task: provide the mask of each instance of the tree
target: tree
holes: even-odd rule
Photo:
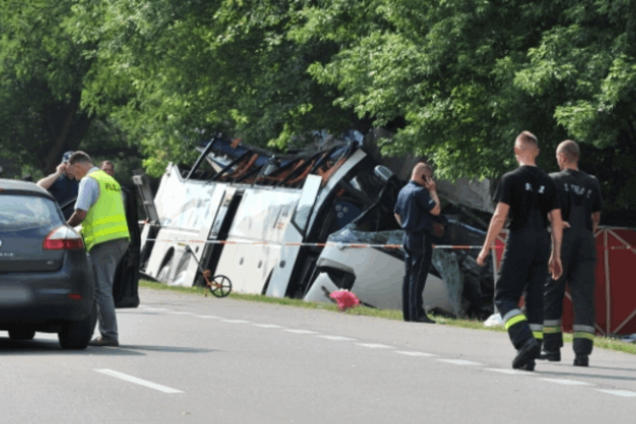
[[[636,106],[633,101],[636,94],[636,28],[632,17],[636,11],[636,1],[612,1],[596,1],[564,2],[560,11],[561,19],[544,33],[539,44],[528,51],[529,62],[516,74],[515,84],[530,95],[549,99],[558,124],[567,131],[567,135],[583,143],[582,167],[595,173],[602,183],[604,195],[609,204],[610,219],[621,225],[636,225],[634,210],[636,203],[636,168],[632,165],[636,159]]]
[[[556,128],[553,112],[539,99],[530,96],[513,83],[517,68],[528,61],[525,53],[540,40],[542,31],[551,23],[544,18],[552,12],[551,2],[540,2],[530,8],[519,2],[464,1],[446,2],[403,0],[331,0],[303,10],[305,22],[292,33],[299,42],[315,40],[334,40],[343,46],[329,64],[313,64],[309,72],[322,83],[335,86],[343,92],[337,103],[344,107],[352,108],[361,116],[369,116],[377,127],[401,121],[396,137],[384,145],[384,153],[391,154],[414,152],[429,157],[436,163],[439,173],[446,177],[495,177],[512,164],[510,147],[517,133],[525,129],[533,129],[541,139],[552,139],[555,133],[563,133],[562,129]],[[367,15],[353,23],[349,17],[353,10]]]
[[[299,42],[334,41],[342,47],[329,63],[316,63],[309,70],[320,83],[338,88],[343,94],[337,100],[338,104],[372,120],[377,127],[399,122],[397,136],[384,144],[386,154],[413,152],[430,157],[438,167],[438,173],[447,177],[496,177],[513,166],[511,145],[517,133],[527,129],[538,135],[543,149],[539,164],[549,170],[557,170],[552,152],[557,143],[567,138],[575,138],[582,143],[584,167],[604,180],[604,193],[612,208],[635,207],[636,183],[633,162],[635,143],[633,99],[635,68],[633,14],[636,2],[584,1],[580,2],[544,1],[539,2],[468,0],[449,2],[406,0],[327,0],[319,2],[306,1],[307,7],[298,13],[303,17],[291,35]],[[603,159],[601,163],[591,160],[593,152],[600,152]],[[628,182],[624,187],[614,183],[625,176]]]
[[[37,2],[4,1],[0,3],[0,113],[0,145],[4,158],[31,169],[38,169],[46,173],[54,170],[64,151],[82,148],[98,154],[104,149],[119,148],[123,142],[123,137],[103,137],[107,133],[117,132],[112,123],[105,117],[89,113],[82,104],[86,80],[93,70],[95,61],[85,54],[91,47],[74,39],[68,29],[73,22],[73,0],[46,0]]]
[[[91,54],[98,64],[84,102],[91,110],[113,116],[132,138],[140,139],[145,147],[147,170],[155,175],[163,172],[166,162],[192,159],[192,146],[220,132],[254,144],[283,149],[290,141],[309,137],[312,131],[326,129],[337,132],[365,122],[333,105],[334,90],[320,85],[306,72],[309,64],[328,60],[336,47],[331,43],[296,43],[287,36],[295,1],[186,1],[182,2],[141,0],[133,3],[121,0],[106,2],[81,1],[76,9],[79,24],[74,35],[77,39],[95,46]],[[130,87],[135,96],[121,103],[121,87]]]
[[[543,151],[539,164],[549,171],[557,169],[552,152],[558,142],[570,137],[582,142],[584,167],[599,176],[611,208],[632,209],[636,202],[636,172],[631,165],[636,154],[633,101],[636,76],[636,57],[632,19],[636,0],[535,1],[471,0],[444,1],[422,0],[143,0],[45,0],[41,3],[0,3],[0,100],[7,106],[0,111],[0,128],[5,129],[0,145],[24,162],[35,152],[52,167],[62,151],[82,145],[116,150],[143,145],[146,169],[155,176],[163,172],[166,163],[191,160],[196,154],[192,147],[218,133],[278,149],[309,142],[315,129],[336,133],[353,128],[365,133],[374,126],[394,130],[396,136],[382,143],[385,155],[408,153],[430,157],[441,177],[497,177],[515,165],[511,147],[515,136],[524,129],[537,133]]]

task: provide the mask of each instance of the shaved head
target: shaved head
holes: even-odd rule
[[[539,146],[537,137],[529,131],[524,131],[517,136],[515,143],[515,147],[519,148],[519,149],[524,151],[538,149]]]
[[[412,180],[417,181],[424,180],[426,177],[431,178],[433,173],[432,167],[428,163],[424,162],[420,162],[415,165],[412,171],[411,178]]]
[[[518,135],[515,141],[514,148],[514,152],[518,163],[521,164],[534,166],[536,157],[539,155],[539,150],[537,137],[529,131],[524,131]]]
[[[580,155],[580,150],[579,145],[575,141],[569,140],[565,140],[558,145],[557,150],[557,154],[563,154],[565,158],[568,163],[578,163]]]

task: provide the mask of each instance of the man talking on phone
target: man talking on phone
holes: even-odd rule
[[[404,230],[405,271],[402,294],[404,320],[425,323],[436,323],[427,316],[423,304],[423,293],[432,258],[432,249],[433,215],[439,215],[441,211],[440,202],[436,190],[436,184],[432,178],[433,172],[429,164],[423,162],[415,165],[412,172],[410,181],[400,190],[394,212],[395,218]]]

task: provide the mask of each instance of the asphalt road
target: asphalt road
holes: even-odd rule
[[[9,341],[7,333],[0,333],[0,423],[337,423],[575,423],[634,422],[636,418],[636,356],[598,349],[592,355],[590,368],[573,367],[571,345],[566,345],[561,363],[539,362],[535,373],[513,371],[510,364],[514,353],[506,334],[455,328],[450,326],[409,323],[229,299],[208,298],[142,289],[142,306],[137,309],[118,310],[121,348],[93,348],[78,352],[62,351],[55,335],[38,333],[32,342]]]

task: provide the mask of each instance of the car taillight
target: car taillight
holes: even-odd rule
[[[54,230],[47,235],[43,242],[43,250],[72,250],[83,249],[84,245],[82,237],[75,230],[65,225]]]

